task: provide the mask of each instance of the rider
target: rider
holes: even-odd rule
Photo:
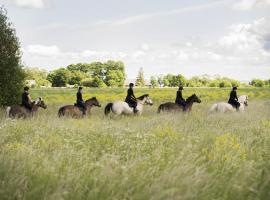
[[[32,111],[32,109],[31,102],[32,102],[29,92],[29,87],[25,86],[27,87],[24,87],[24,92],[22,94],[22,100],[21,105],[30,111]]]
[[[133,108],[134,113],[136,113],[138,111],[136,107],[137,107],[137,101],[133,91],[134,84],[132,83],[129,84],[129,90],[128,88],[127,95],[125,100],[126,104],[127,102],[129,106]]]
[[[238,101],[237,92],[236,94],[237,88],[238,87],[234,86],[230,94],[230,99],[229,97],[228,103],[230,104],[238,110],[239,110],[240,104]]]
[[[181,86],[180,85],[176,95],[175,103],[179,105],[180,106],[182,106],[185,111],[186,103],[186,102],[182,95],[183,87]]]
[[[77,97],[77,102],[76,102],[78,107],[81,107],[83,110],[83,115],[87,114],[86,113],[86,109],[87,109],[84,101],[82,97],[82,89],[84,88],[80,87],[78,88]]]

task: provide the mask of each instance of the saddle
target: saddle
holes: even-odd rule
[[[74,103],[74,106],[77,107],[82,111],[83,111],[83,107],[80,106],[76,103]]]

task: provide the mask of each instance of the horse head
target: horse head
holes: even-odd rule
[[[101,107],[101,105],[97,99],[98,98],[94,97],[88,100],[86,100],[86,104],[91,103],[91,105],[98,106],[96,107]]]
[[[238,99],[239,103],[241,103],[245,105],[246,106],[248,106],[248,96],[246,95],[241,95]]]
[[[47,106],[44,101],[41,97],[38,97],[37,100],[34,101],[34,105],[35,105],[44,109],[48,108],[47,107]]]
[[[143,95],[138,98],[137,99],[144,102],[145,104],[153,106],[151,105],[153,105],[153,101],[152,100],[149,96],[149,94],[144,94],[146,95]]]
[[[195,94],[191,95],[187,100],[187,102],[192,102],[201,103],[201,99]]]

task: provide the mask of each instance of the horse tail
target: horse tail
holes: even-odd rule
[[[217,112],[218,104],[217,103],[213,105],[212,106],[209,111],[210,113]]]
[[[8,118],[10,115],[11,107],[9,105],[6,109],[6,117]]]
[[[65,108],[63,107],[61,107],[58,112],[58,116],[59,118],[63,116],[64,116],[64,112]]]
[[[113,103],[108,103],[106,106],[104,111],[105,115],[108,115],[112,109]]]
[[[159,113],[164,109],[162,108],[164,107],[162,103],[158,108],[157,114],[158,113]]]

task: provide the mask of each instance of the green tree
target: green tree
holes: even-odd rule
[[[22,68],[20,64],[21,54],[19,41],[16,35],[16,32],[12,24],[8,19],[6,10],[2,7],[0,7],[0,89],[1,93],[0,98],[0,106],[14,104],[18,103],[20,99],[20,95],[23,87],[25,75]]]
[[[109,60],[104,64],[105,68],[104,67],[105,74],[105,78],[104,82],[105,82],[107,86],[114,87],[121,87],[124,85],[125,77],[125,70],[124,63],[120,61],[113,61]]]
[[[163,76],[162,75],[158,76],[157,82],[158,80],[159,87],[163,86],[164,84]]]
[[[71,71],[70,73],[70,77],[68,83],[68,84],[73,85],[81,85],[81,81],[87,77],[87,76],[84,72],[78,71]]]
[[[102,88],[107,87],[107,86],[102,79],[98,77],[94,77],[92,83],[92,87],[97,87]]]
[[[158,82],[157,77],[153,76],[151,76],[150,79],[151,86],[154,88],[158,86]]]
[[[35,80],[36,82],[36,83],[35,87],[46,86],[46,87],[51,86],[51,83],[47,80],[47,76],[48,74],[46,70],[42,70],[37,68],[25,68],[24,71],[26,75],[26,80]]]
[[[67,85],[70,79],[71,74],[70,71],[64,68],[60,68],[60,69],[55,70],[50,73],[49,74],[47,78],[52,84],[53,87],[62,87]]]
[[[136,79],[136,85],[141,87],[144,86],[145,86],[145,81],[143,68],[140,68],[139,73],[138,71],[138,75]]]
[[[83,86],[88,87],[93,87],[93,79],[91,78],[86,78],[82,80],[81,83]]]
[[[221,80],[219,83],[219,87],[221,88],[228,87],[232,87],[231,83],[229,82],[231,81],[225,80]]]
[[[259,79],[254,79],[251,81],[251,85],[257,87],[263,87],[264,85],[264,81]]]

